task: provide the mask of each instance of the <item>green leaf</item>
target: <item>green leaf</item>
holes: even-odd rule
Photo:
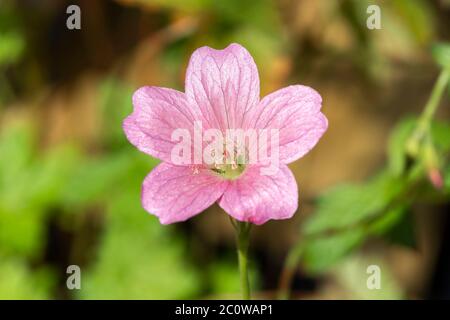
[[[382,235],[387,235],[387,239],[394,243],[414,247],[415,243],[414,230],[412,223],[411,216],[406,214],[407,205],[400,205],[390,210],[389,210],[378,219],[366,226],[344,230],[334,234],[308,239],[303,249],[303,258],[306,266],[309,271],[316,273],[327,271],[331,267],[337,264],[352,251],[362,244],[367,237],[371,234]]]
[[[450,44],[448,43],[438,43],[433,45],[431,50],[433,58],[434,58],[437,64],[446,69],[450,69]]]
[[[400,218],[398,223],[394,224],[392,228],[389,231],[386,236],[387,240],[393,243],[410,248],[417,249],[417,244],[416,233],[415,222],[411,214],[403,214]]]
[[[364,221],[379,213],[397,196],[402,192],[405,186],[402,179],[393,177],[387,172],[383,172],[366,184],[342,185],[336,187],[327,192],[319,198],[317,210],[308,221],[303,230],[305,234],[310,234],[348,227]]]
[[[395,225],[399,223],[407,211],[407,204],[400,204],[388,210],[381,216],[374,221],[369,224],[368,229],[369,233],[376,235],[382,235],[392,229]]]
[[[353,249],[362,243],[365,237],[365,233],[363,228],[352,228],[335,234],[323,236],[312,239],[308,239],[305,245],[303,253],[303,259],[307,270],[313,273],[319,273],[324,271],[336,263]]]

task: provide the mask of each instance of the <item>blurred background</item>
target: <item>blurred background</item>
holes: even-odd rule
[[[250,253],[252,287],[256,298],[327,299],[409,299],[450,298],[450,167],[448,163],[450,135],[448,87],[444,89],[441,105],[430,127],[427,144],[416,153],[407,151],[407,144],[442,68],[431,44],[450,40],[450,1],[444,0],[257,0],[122,0],[112,1],[0,0],[0,299],[189,299],[240,298],[234,231],[225,213],[216,205],[187,222],[163,227],[140,207],[140,188],[144,177],[158,162],[127,143],[120,122],[132,111],[131,94],[142,85],[158,85],[183,90],[185,69],[191,54],[200,45],[222,48],[235,41],[247,47],[259,67],[262,96],[290,84],[300,83],[315,88],[323,96],[323,111],[329,119],[329,129],[314,150],[291,166],[299,185],[299,208],[293,220],[272,222],[253,228]],[[66,29],[67,7],[75,3],[81,8],[81,30]],[[68,265],[81,266],[81,290],[67,290]],[[381,272],[381,290],[369,290],[366,284],[369,265],[379,265]],[[367,29],[368,8],[372,3],[381,7],[381,30]]]

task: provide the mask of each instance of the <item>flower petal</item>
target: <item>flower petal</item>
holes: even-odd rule
[[[280,162],[285,163],[290,163],[300,158],[313,148],[326,130],[328,125],[327,119],[320,111],[322,99],[320,95],[313,89],[309,87],[300,85],[295,85],[281,89],[270,94],[263,98],[251,118],[253,122],[252,126],[258,129],[279,129],[279,150]]]
[[[144,208],[149,212],[157,216],[162,224],[168,224],[186,220],[207,208],[215,202],[223,193],[228,183],[213,175],[209,174],[203,169],[196,174],[190,166],[177,166],[166,163],[161,163],[145,178],[142,190],[142,203]]]
[[[241,128],[246,114],[259,103],[259,77],[257,68],[251,55],[246,49],[237,44],[232,44],[223,50],[216,50],[206,46],[198,49],[192,54],[186,74],[186,94],[190,103],[196,103],[200,109],[205,123],[203,124],[204,128],[214,128],[224,130],[228,128]]]
[[[174,130],[178,128],[184,128],[192,132],[197,113],[196,106],[189,106],[184,93],[172,89],[146,86],[139,89],[133,94],[133,101],[134,109],[133,113],[124,120],[123,127],[128,140],[140,150],[164,161],[171,162],[171,152],[178,141],[172,141],[171,136]]]
[[[298,205],[298,191],[295,179],[289,168],[285,165],[281,164],[278,171],[275,175],[260,175],[260,166],[255,166],[249,167],[242,177],[231,182],[219,201],[219,205],[229,214],[239,221],[245,221],[257,224],[262,224],[271,219],[287,219],[292,217],[296,210]]]

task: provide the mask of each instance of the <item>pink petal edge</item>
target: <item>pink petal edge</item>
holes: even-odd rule
[[[257,67],[251,55],[245,48],[238,44],[231,44],[223,50],[216,50],[206,46],[198,49],[191,56],[186,73],[185,90],[189,103],[198,105],[201,112],[205,128],[214,128],[224,130],[228,128],[241,128],[245,118],[251,109],[255,108],[259,102],[260,85]]]
[[[292,217],[296,211],[298,206],[298,190],[296,181],[290,169],[286,165],[281,164],[277,173],[271,176],[267,175],[260,175],[260,166],[255,166],[249,167],[242,177],[229,183],[228,187],[219,201],[219,205],[231,216],[240,221],[245,221],[260,225],[272,219],[288,219]]]
[[[133,98],[134,112],[123,121],[123,129],[129,141],[141,151],[155,157],[167,162],[171,162],[171,153],[174,146],[179,142],[171,140],[171,136],[174,130],[180,128],[184,128],[192,132],[195,120],[198,118],[198,110],[188,104],[184,93],[172,89],[146,86],[139,89],[134,93]]]
[[[313,89],[309,87],[301,85],[292,85],[273,92],[262,99],[251,118],[249,126],[259,129],[279,129],[279,156],[280,162],[287,164],[292,162],[302,157],[314,147],[327,129],[328,125],[327,118],[320,112],[322,100],[320,95]]]

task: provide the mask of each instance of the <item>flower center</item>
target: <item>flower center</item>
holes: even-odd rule
[[[211,171],[225,179],[230,180],[236,179],[242,175],[245,170],[246,166],[246,155],[245,149],[241,149],[234,147],[232,152],[223,151],[218,154],[214,151],[212,152],[211,156],[216,159],[215,164],[210,167]],[[224,150],[226,150],[226,145],[224,145]]]
[[[245,170],[245,164],[219,164],[221,165],[216,165],[210,169],[213,171],[213,172],[228,180],[233,180],[238,178]]]

